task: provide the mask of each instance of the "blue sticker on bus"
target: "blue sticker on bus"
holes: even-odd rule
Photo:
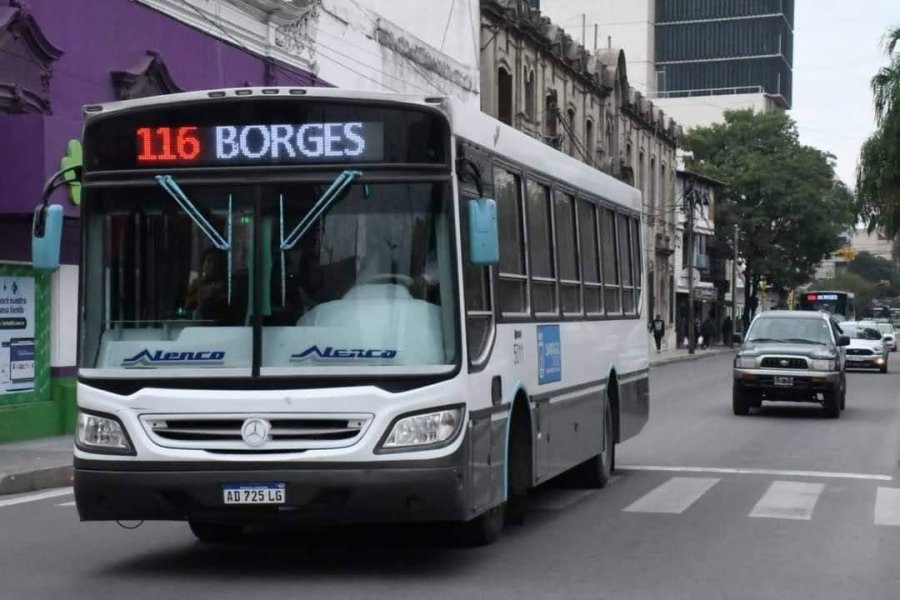
[[[559,325],[538,325],[537,330],[537,338],[538,376],[540,385],[561,381],[562,363]]]

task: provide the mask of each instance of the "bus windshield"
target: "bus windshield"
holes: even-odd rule
[[[315,182],[247,185],[195,185],[186,180],[177,183],[189,203],[185,209],[164,186],[96,189],[86,203],[84,312],[81,338],[81,367],[91,369],[262,369],[263,373],[395,367],[413,372],[452,365],[458,360],[452,257],[450,195],[447,181],[354,182],[315,218],[307,218],[304,234],[284,244],[335,181],[331,175]],[[261,329],[254,360],[254,328]]]

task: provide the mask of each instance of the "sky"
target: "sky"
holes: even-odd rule
[[[797,123],[801,142],[836,155],[836,173],[849,186],[854,187],[856,165],[861,145],[875,128],[870,81],[880,67],[888,64],[881,40],[890,26],[900,26],[900,0],[796,0],[794,32],[793,96],[791,115]]]

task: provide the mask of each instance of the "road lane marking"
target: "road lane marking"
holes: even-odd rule
[[[62,507],[69,507],[77,505],[75,501],[70,501],[72,502],[67,502],[58,504],[57,506]]]
[[[796,520],[810,520],[818,500],[825,486],[821,483],[811,483],[787,481],[776,481],[771,484],[766,492],[755,505],[749,516],[757,518],[789,519]]]
[[[900,489],[896,488],[879,487],[877,491],[874,516],[875,525],[900,526]]]
[[[886,475],[837,472],[790,470],[739,468],[695,467],[687,466],[658,466],[636,465],[622,465],[616,467],[617,471],[650,471],[696,473],[769,475],[780,477],[810,477],[840,479],[849,479],[879,481],[893,481],[893,477]]]
[[[0,500],[0,508],[52,498],[72,494],[74,488],[68,487],[28,494],[4,500]]]
[[[673,477],[622,510],[626,512],[681,514],[702,496],[721,479],[718,478],[684,477]]]

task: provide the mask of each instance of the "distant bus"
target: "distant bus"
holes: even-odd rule
[[[812,291],[800,295],[799,310],[807,310],[824,311],[830,313],[839,321],[847,320],[856,321],[856,311],[853,292],[825,290],[821,291]]]

